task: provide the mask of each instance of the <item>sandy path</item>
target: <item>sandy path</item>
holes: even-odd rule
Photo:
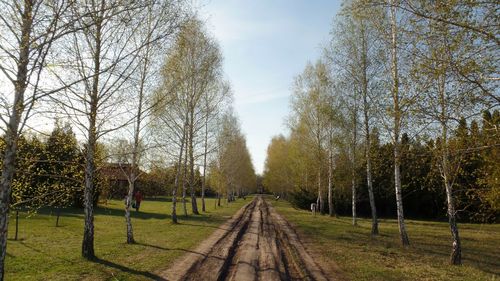
[[[267,202],[258,195],[253,201],[242,208],[227,222],[216,231],[194,251],[187,254],[161,275],[168,280],[235,280],[239,281],[252,280],[330,280],[310,256],[297,236],[286,220],[281,217]]]

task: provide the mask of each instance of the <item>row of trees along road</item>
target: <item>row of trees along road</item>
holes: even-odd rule
[[[314,64],[309,63],[295,81],[288,121],[291,133],[288,137],[276,136],[269,146],[264,175],[264,187],[290,197],[294,203],[303,207],[316,200],[322,213],[328,212],[331,216],[337,211],[352,214],[352,221],[355,226],[359,212],[372,218],[372,235],[378,235],[378,215],[397,216],[401,241],[407,247],[410,241],[405,225],[404,207],[414,217],[439,218],[446,214],[450,225],[452,245],[450,264],[461,264],[461,247],[457,219],[496,222],[500,211],[500,184],[498,180],[500,158],[498,74],[498,17],[495,13],[498,4],[486,2],[389,0],[391,1],[346,0],[335,19],[331,33],[332,40],[325,45],[323,57]]]
[[[203,168],[202,211],[205,207],[204,192],[207,186],[208,164],[222,152],[218,142],[226,110],[231,105],[231,92],[229,84],[223,80],[222,59],[218,45],[195,16],[194,8],[184,1],[151,0],[143,1],[100,0],[96,1],[8,1],[0,1],[0,80],[2,137],[2,174],[0,184],[0,280],[3,280],[7,241],[9,210],[28,202],[37,202],[36,206],[57,205],[71,200],[69,194],[58,190],[73,190],[79,186],[83,192],[84,224],[82,255],[88,259],[94,259],[94,211],[99,164],[111,159],[119,159],[133,168],[125,169],[129,184],[125,202],[126,234],[128,244],[134,241],[130,210],[135,183],[142,170],[148,169],[152,171],[176,169],[175,184],[172,192],[174,204],[172,219],[176,221],[176,200],[178,187],[182,186],[184,203],[188,186],[190,191],[193,213],[199,213],[194,190],[195,174]],[[28,131],[40,131],[40,123],[57,117],[70,123],[77,137],[70,141],[73,150],[67,157],[81,165],[64,165],[65,159],[53,160],[42,152],[52,145],[49,137],[47,143],[25,142],[30,137]],[[111,154],[100,151],[104,144],[123,142],[121,149],[110,148]],[[42,183],[33,180],[35,173],[40,180],[40,171],[44,171],[46,179]],[[56,180],[55,175],[73,179],[71,183]],[[29,145],[33,155],[46,155],[41,157],[31,157],[25,150]],[[61,130],[72,136],[69,127],[63,126]],[[252,188],[255,183],[245,182],[246,186],[240,188]],[[28,193],[36,190],[40,196]],[[65,171],[70,166],[76,170]],[[219,187],[230,189],[228,185]]]

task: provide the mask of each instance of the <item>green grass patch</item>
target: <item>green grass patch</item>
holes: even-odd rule
[[[406,220],[411,247],[405,249],[400,244],[397,220],[383,218],[379,223],[380,236],[374,238],[370,238],[371,220],[359,218],[357,227],[352,226],[352,218],[348,217],[333,218],[320,215],[313,217],[310,212],[293,208],[288,202],[269,200],[278,212],[286,217],[306,239],[310,243],[312,248],[327,260],[333,260],[348,279],[355,280],[493,280],[500,280],[500,224],[459,224],[462,247],[463,266],[452,266],[448,264],[451,247],[451,236],[448,224],[444,222]]]
[[[66,209],[62,211],[59,227],[55,227],[56,216],[54,211],[50,209],[41,210],[38,214],[28,217],[24,213],[20,214],[18,241],[9,240],[7,248],[6,269],[6,280],[145,280],[158,279],[158,273],[170,266],[174,260],[196,246],[245,204],[250,202],[252,198],[240,199],[230,204],[215,208],[215,199],[207,199],[207,212],[201,215],[190,215],[186,218],[182,214],[182,204],[178,204],[179,224],[171,224],[171,201],[163,198],[142,201],[140,213],[132,211],[132,220],[135,240],[138,244],[130,245],[126,244],[126,229],[124,215],[124,203],[120,200],[109,201],[107,205],[100,205],[95,212],[95,250],[98,260],[91,262],[81,257],[81,246],[84,223],[82,209]],[[14,237],[15,216],[11,214],[9,226],[9,239]],[[202,203],[198,200],[200,211]]]

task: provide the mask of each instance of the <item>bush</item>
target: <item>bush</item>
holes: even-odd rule
[[[298,191],[294,192],[291,193],[290,197],[290,201],[293,206],[297,208],[309,210],[310,208],[310,204],[316,202],[316,195],[315,193],[302,188],[301,187]]]

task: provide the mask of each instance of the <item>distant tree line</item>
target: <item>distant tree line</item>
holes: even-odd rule
[[[483,118],[479,123],[474,120],[469,124],[462,118],[450,141],[453,148],[455,161],[460,162],[460,167],[456,172],[457,217],[462,221],[498,223],[500,211],[499,198],[500,194],[495,185],[499,175],[498,159],[500,150],[497,139],[488,132],[500,125],[500,113],[497,109],[492,115],[489,111],[484,111]],[[438,164],[438,156],[440,140],[429,137],[410,138],[405,132],[402,136],[402,182],[403,200],[407,217],[425,219],[445,219],[446,207]],[[280,136],[273,139],[268,150],[268,168],[265,179],[265,187],[288,198],[298,207],[308,210],[311,202],[316,201],[315,184],[312,179],[295,189],[283,185],[288,181],[284,177],[289,176],[295,162],[292,158],[293,140]],[[392,144],[381,140],[378,131],[374,130],[372,134],[372,145],[371,149],[373,178],[373,185],[378,214],[382,217],[395,217],[396,207],[392,194],[394,182],[392,175],[393,168],[392,159]],[[341,215],[351,215],[351,203],[350,160],[348,148],[339,150],[334,159],[336,167],[333,174],[334,205],[335,213]],[[366,183],[366,161],[360,161],[356,167],[356,177],[361,180],[358,184],[357,204],[358,216],[370,217],[370,208]],[[272,165],[272,161],[280,161],[275,169]],[[278,158],[281,153],[283,158]]]

